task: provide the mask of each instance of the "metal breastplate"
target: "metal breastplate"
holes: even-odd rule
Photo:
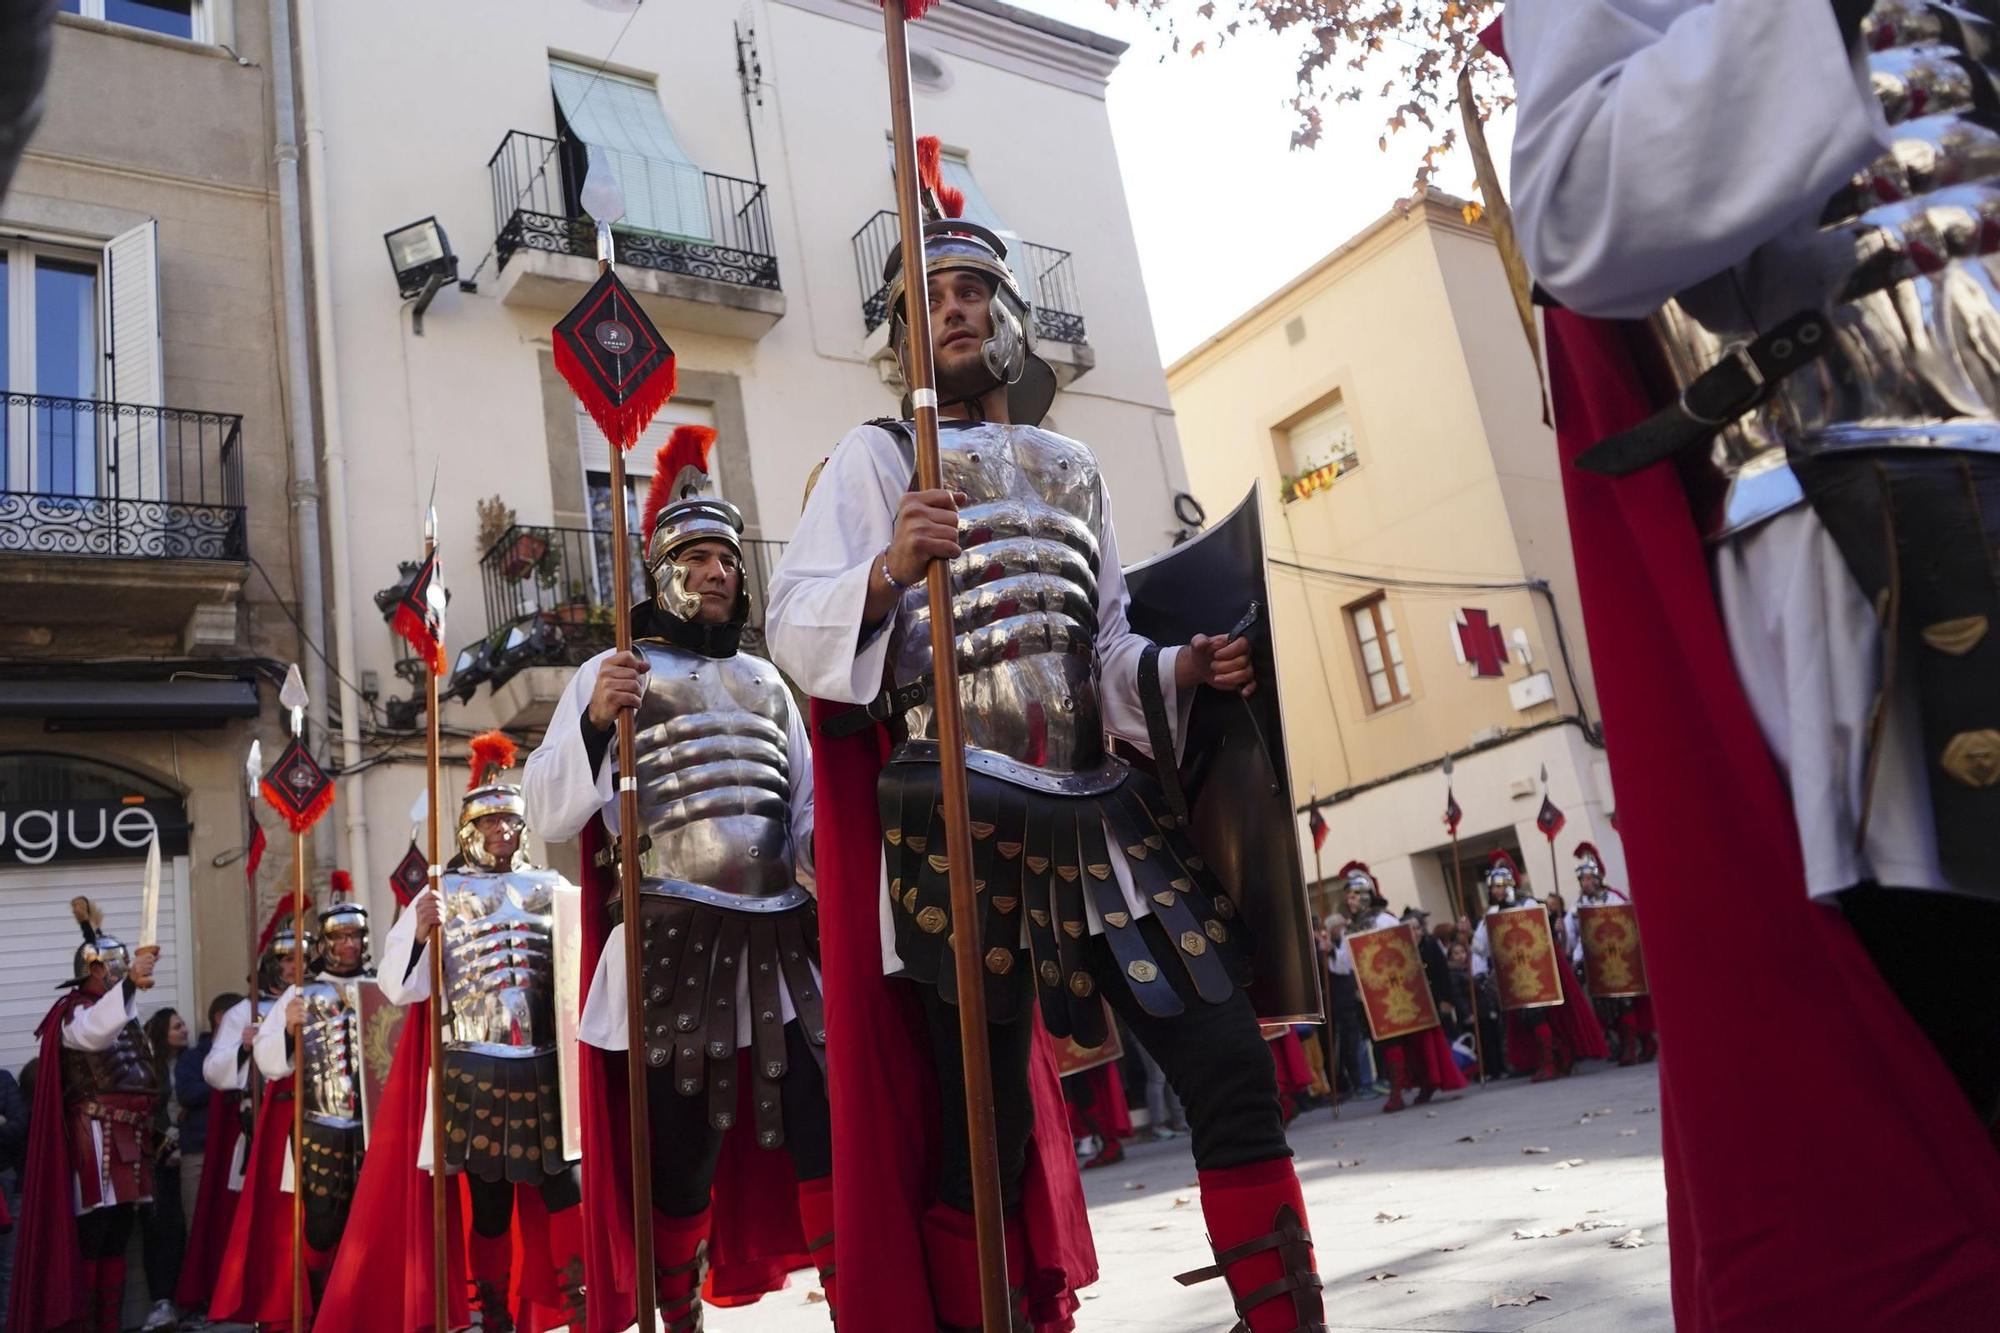
[[[451,872],[442,876],[444,961],[449,1008],[445,1041],[450,1047],[505,1057],[526,1058],[555,1050],[553,894],[562,877],[549,870],[518,869],[496,873]]]
[[[1993,103],[2000,83],[1994,28],[1971,14],[1916,0],[1879,0],[1863,27],[1872,87],[1891,124],[1891,149],[1867,167],[1826,206],[1819,229],[1801,229],[1764,247],[1745,265],[1684,294],[1654,317],[1654,327],[1679,387],[1797,309],[1824,305],[1833,317],[1833,343],[1823,357],[1785,380],[1766,405],[1722,430],[1704,466],[1689,477],[1710,539],[1741,531],[1798,503],[1803,493],[1785,462],[1786,445],[1804,451],[1928,447],[2000,451],[2000,292],[1993,257],[2000,249],[2000,128],[1974,113],[1977,100]]]
[[[1104,520],[1103,488],[1095,458],[1086,445],[1038,427],[984,423],[941,431],[943,484],[970,497],[959,518],[960,556],[951,563],[954,628],[968,765],[1021,785],[1062,789],[1066,778],[1101,770],[1105,757],[1096,657],[1099,536]],[[900,686],[928,678],[932,663],[929,612],[921,582],[904,594],[897,610],[890,652],[891,681]],[[914,742],[936,742],[934,709],[927,701],[904,714],[907,734]]]
[[[645,697],[634,721],[641,830],[651,845],[642,858],[643,890],[742,910],[777,911],[800,905],[808,895],[796,882],[791,834],[791,756],[788,751],[790,704],[782,677],[768,661],[745,654],[713,659],[653,640],[639,645],[649,663]]]
[[[112,1045],[101,1051],[82,1051],[63,1046],[61,1062],[65,1100],[75,1102],[110,1094],[153,1094],[158,1088],[149,1043],[140,1025],[132,1020],[120,1030]]]
[[[305,1117],[315,1122],[346,1129],[361,1124],[362,1044],[360,986],[373,983],[359,978],[321,976],[300,989],[304,1012],[297,1050]]]

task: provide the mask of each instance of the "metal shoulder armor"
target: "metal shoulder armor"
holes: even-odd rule
[[[453,1047],[507,1057],[530,1057],[556,1049],[554,897],[564,878],[552,870],[523,868],[497,872],[450,871],[442,877],[444,956],[448,1002],[447,1043]]]

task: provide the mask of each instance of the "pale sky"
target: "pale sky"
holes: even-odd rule
[[[1010,0],[1018,5],[1131,43],[1109,85],[1109,108],[1163,362],[1170,363],[1349,238],[1407,194],[1427,137],[1420,126],[1392,139],[1386,154],[1377,146],[1387,114],[1377,100],[1324,111],[1324,134],[1316,149],[1294,151],[1288,146],[1296,117],[1286,102],[1294,83],[1299,35],[1248,29],[1196,59],[1175,52],[1145,17],[1099,0]],[[1447,157],[1437,183],[1450,193],[1471,197],[1471,162],[1461,147]],[[1510,135],[1505,124],[1488,129],[1504,181]],[[1362,81],[1379,88],[1387,74]],[[1218,14],[1229,10],[1231,0],[1218,0]]]

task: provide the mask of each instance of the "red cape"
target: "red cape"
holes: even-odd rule
[[[293,1077],[266,1081],[243,1184],[210,1300],[210,1318],[216,1322],[289,1323],[291,1314],[293,1259],[293,1195],[282,1189],[285,1166],[291,1152]],[[309,1289],[304,1307],[310,1316],[312,1305]]]
[[[31,1112],[22,1183],[22,1216],[18,1219],[7,1327],[17,1333],[45,1333],[90,1315],[95,1296],[85,1289],[74,1207],[74,1172],[61,1085],[62,1025],[83,996],[74,990],[57,999],[35,1032],[41,1041],[39,1070]]]
[[[1069,1129],[1073,1137],[1080,1138],[1092,1133],[1106,1135],[1113,1139],[1128,1139],[1135,1133],[1128,1103],[1116,1061],[1068,1077],[1088,1085],[1093,1102],[1086,1108],[1073,1101],[1067,1103]]]
[[[1429,1086],[1441,1091],[1454,1091],[1466,1088],[1467,1082],[1452,1054],[1451,1047],[1441,1027],[1432,1027],[1405,1039],[1404,1047],[1407,1061],[1407,1075],[1412,1085],[1418,1088]]]
[[[727,1132],[712,1188],[709,1276],[703,1294],[718,1305],[747,1304],[784,1287],[792,1270],[812,1266],[797,1208],[797,1185],[788,1152],[757,1147],[749,1099],[753,1080],[740,1076],[737,1127]],[[634,1324],[636,1276],[630,1181],[630,1127],[626,1055],[579,1043],[583,1125],[584,1243],[590,1333],[616,1333]],[[616,878],[595,862],[609,840],[600,819],[593,818],[579,837],[583,867],[582,993],[585,1000],[610,928],[609,914],[601,908],[616,892]],[[842,1265],[839,1290],[844,1302],[848,1282]]]
[[[371,1131],[343,1240],[329,1275],[325,1297],[313,1333],[435,1333],[433,1287],[433,1190],[431,1173],[417,1166],[429,1089],[430,1002],[410,1005]],[[561,1299],[549,1254],[547,1217],[536,1189],[516,1191],[512,1304],[518,1324],[527,1333],[564,1326]],[[447,1313],[454,1329],[470,1323],[466,1261],[470,1213],[461,1174],[447,1177]],[[388,1291],[398,1292],[401,1308],[393,1315],[384,1309]]]
[[[813,700],[815,803],[814,859],[819,901],[831,1075],[837,1256],[842,1314],[870,1333],[933,1333],[936,1329],[919,1222],[934,1198],[939,1100],[928,1041],[913,985],[893,982],[881,971],[881,834],[875,787],[889,742],[879,726],[840,740],[820,735],[820,720],[849,706]],[[1065,1112],[1052,1043],[1037,1020],[1030,1078],[1035,1120],[1021,1210],[1028,1237],[1029,1311],[1037,1326],[1064,1327],[1079,1303],[1077,1291],[1097,1279],[1097,1263]]]
[[[1564,995],[1564,1003],[1544,1010],[1553,1032],[1567,1044],[1570,1053],[1576,1060],[1609,1058],[1609,1046],[1591,999],[1566,961],[1559,956],[1555,966]],[[1533,1070],[1539,1066],[1540,1053],[1527,1022],[1527,1011],[1514,1011],[1507,1014],[1505,1054],[1509,1067],[1519,1071]]]
[[[2000,1157],[1935,1051],[1893,995],[1836,908],[1809,901],[1788,793],[1737,679],[1710,583],[1709,562],[1676,471],[1662,466],[1616,481],[1568,465],[1584,448],[1643,419],[1654,405],[1622,327],[1555,310],[1546,320],[1552,399],[1580,591],[1615,785],[1625,798],[1618,812],[1661,1041],[1660,1073],[1676,1325],[1682,1330],[1797,1328],[1924,1330],[1986,1326],[2000,1306]],[[1745,1090],[1769,1064],[1771,1031],[1787,1033],[1783,1109],[1760,1109]],[[1705,894],[1683,892],[1690,867],[1707,877]],[[1712,902],[1730,903],[1728,930],[1719,936]]]
[[[249,1093],[213,1092],[209,1100],[208,1125],[203,1166],[191,1220],[188,1244],[172,1299],[179,1308],[189,1309],[210,1304],[229,1241],[233,1219],[240,1195],[228,1188],[231,1164],[242,1135],[240,1103]]]

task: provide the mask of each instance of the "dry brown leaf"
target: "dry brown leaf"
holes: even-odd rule
[[[1384,1271],[1369,1275],[1363,1280],[1366,1282],[1381,1282],[1392,1279],[1398,1276],[1396,1273],[1389,1271]]]
[[[1633,1114],[1637,1115],[1641,1115],[1653,1113],[1657,1112],[1657,1107],[1653,1106],[1642,1106],[1634,1110]]]
[[[1576,1158],[1578,1159],[1569,1159],[1553,1164],[1553,1169],[1561,1170],[1575,1168],[1586,1164],[1586,1159]]]
[[[1535,1184],[1530,1187],[1535,1192],[1552,1192],[1556,1187],[1551,1184]]]
[[[1641,1229],[1632,1229],[1612,1239],[1609,1243],[1610,1247],[1622,1249],[1634,1249],[1642,1247],[1646,1244]]]
[[[1517,1241],[1556,1237],[1561,1232],[1544,1229],[1524,1230],[1517,1229],[1512,1232],[1511,1238]]]
[[[1171,1206],[1176,1209],[1182,1208],[1188,1206],[1192,1200],[1189,1196],[1181,1195],[1174,1196],[1174,1198]]]
[[[1466,1245],[1462,1244],[1440,1247],[1436,1248],[1438,1253],[1450,1253],[1459,1251],[1464,1249]]]
[[[1476,1143],[1477,1139],[1471,1135],[1462,1136],[1455,1140],[1456,1143]]]
[[[1334,1168],[1339,1169],[1356,1167],[1362,1164],[1362,1159],[1335,1159],[1329,1164]]]
[[[1548,1154],[1552,1151],[1550,1147],[1546,1146],[1529,1146],[1522,1149],[1523,1155],[1537,1155]]]
[[[1406,1219],[1408,1215],[1404,1214],[1381,1211],[1375,1215],[1374,1221],[1378,1223],[1390,1223]]]
[[[1626,1129],[1618,1131],[1619,1137],[1636,1137],[1639,1132],[1637,1129]]]
[[[822,1290],[814,1289],[808,1291],[805,1296],[806,1303],[811,1304],[825,1303],[825,1296]]]
[[[1577,1224],[1574,1229],[1583,1232],[1622,1227],[1626,1224],[1619,1220],[1588,1217]]]
[[[1143,1181],[1129,1181],[1125,1183],[1125,1189],[1135,1191],[1147,1189],[1147,1184]]]
[[[1548,1294],[1535,1290],[1531,1290],[1525,1293],[1516,1294],[1495,1293],[1490,1300],[1493,1308],[1508,1306],[1527,1306],[1539,1301],[1547,1301],[1552,1299]]]

